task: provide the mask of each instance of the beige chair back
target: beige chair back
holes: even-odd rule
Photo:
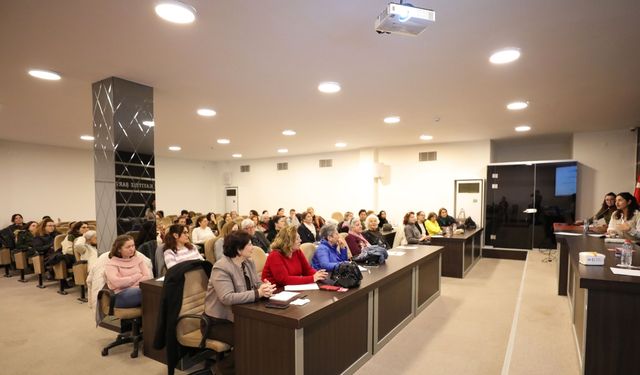
[[[215,237],[205,241],[204,246],[204,251],[205,259],[211,263],[212,264],[214,264],[216,260],[215,257],[214,249],[215,243],[218,238],[219,237]]]
[[[267,259],[267,255],[268,254],[264,253],[263,249],[257,246],[253,246],[253,251],[251,259],[252,259],[255,265],[257,274],[261,277],[261,273],[263,269]]]
[[[315,244],[311,243],[302,243],[300,247],[301,251],[303,252],[309,263],[311,263],[311,261],[315,253],[316,249],[317,248]]]
[[[204,311],[204,304],[208,283],[208,279],[203,269],[196,269],[185,273],[185,279],[184,283],[182,303],[179,315],[194,314],[201,315]],[[187,342],[183,342],[183,338],[196,331],[200,332],[200,321],[195,319],[182,319],[178,324],[176,328],[176,333],[178,341],[183,345],[188,346],[194,346]]]
[[[19,251],[15,253],[15,261],[16,269],[21,270],[23,270],[27,268],[28,264],[26,253],[27,252],[21,251]]]
[[[45,269],[44,262],[44,257],[41,255],[37,255],[31,258],[33,264],[34,270],[34,274],[38,275],[39,274],[44,274]]]
[[[396,229],[396,234],[393,242],[393,246],[391,247],[395,248],[402,245],[406,245],[407,243],[406,237],[404,229],[404,225],[400,224]]]
[[[88,263],[84,262],[80,262],[82,263],[77,263],[73,265],[72,270],[73,268],[73,273],[74,281],[76,285],[86,285],[86,281],[88,274]]]
[[[342,213],[340,212],[333,212],[331,216],[331,218],[337,221],[338,222],[340,222],[344,220],[344,217]]]
[[[11,264],[11,253],[9,248],[3,248],[1,249],[0,250],[0,265],[7,265]]]
[[[54,251],[58,251],[61,250],[62,245],[62,242],[66,236],[66,234],[59,234],[61,235],[57,235],[54,239]]]

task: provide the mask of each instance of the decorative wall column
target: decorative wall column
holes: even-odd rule
[[[98,238],[98,248],[100,253],[109,251],[116,236],[134,230],[139,230],[144,220],[146,207],[155,202],[154,120],[153,111],[153,88],[115,77],[111,77],[92,84],[93,104],[95,197]]]

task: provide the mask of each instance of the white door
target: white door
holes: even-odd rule
[[[225,212],[229,212],[234,211],[238,212],[238,188],[236,187],[225,187]]]
[[[471,217],[478,227],[484,227],[483,218],[483,179],[478,179],[476,180],[455,180],[455,197],[454,202],[455,214],[450,216],[457,218],[461,211],[464,210],[466,217]]]

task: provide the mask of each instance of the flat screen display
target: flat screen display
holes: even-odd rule
[[[577,165],[570,166],[556,167],[555,190],[555,196],[568,196],[576,194],[577,184]]]

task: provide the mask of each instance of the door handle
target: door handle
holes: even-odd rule
[[[528,208],[523,211],[523,213],[532,214],[537,213],[537,209],[535,208]]]

